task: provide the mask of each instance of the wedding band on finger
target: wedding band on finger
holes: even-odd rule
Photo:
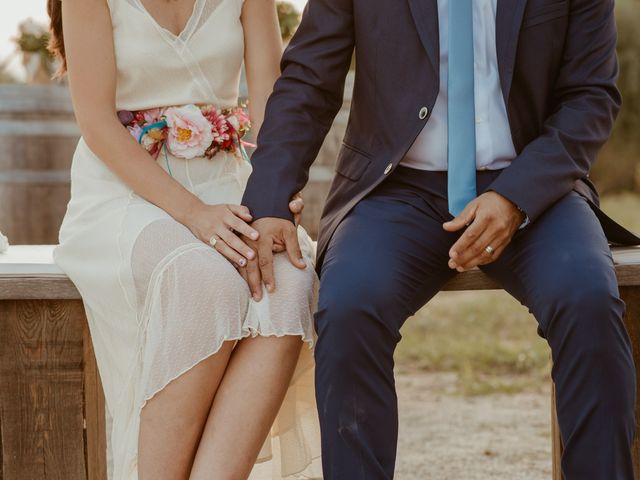
[[[212,247],[216,248],[215,247],[218,242],[218,240],[216,236],[214,235],[209,239],[209,243]]]
[[[492,256],[493,255],[495,251],[493,247],[489,246],[488,245],[485,249],[485,251],[488,255]]]

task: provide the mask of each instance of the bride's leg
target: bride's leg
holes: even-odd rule
[[[234,351],[210,412],[198,449],[190,478],[192,480],[235,480],[246,479],[249,475],[281,405],[295,369],[302,344],[300,337],[259,337],[242,340]]]
[[[245,282],[228,261],[209,247],[205,247],[184,227],[171,219],[156,222],[145,228],[138,238],[132,256],[132,268],[142,317],[147,323],[146,328],[141,385],[142,393],[148,401],[140,414],[140,430],[138,440],[138,475],[141,480],[184,480],[188,477],[213,400],[221,382],[235,343],[243,337],[242,324],[245,317],[250,293]]]
[[[315,289],[317,278],[312,268],[302,271],[293,267],[284,255],[277,255],[274,263],[277,285],[277,291],[269,295],[269,314],[273,329],[285,337],[259,337],[242,340],[235,349],[215,399],[199,446],[190,480],[240,480],[248,477],[282,403],[299,359],[302,345],[301,336],[312,337],[312,324],[311,311],[314,305]]]
[[[233,342],[226,342],[218,353],[203,361],[171,383],[156,395],[146,404],[141,413],[138,462],[138,474],[140,480],[177,480],[188,479],[196,451],[216,392],[225,372],[233,347]]]

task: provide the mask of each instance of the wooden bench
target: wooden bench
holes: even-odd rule
[[[51,261],[52,247],[16,246],[0,257],[0,450],[2,454],[0,465],[0,480],[106,480],[106,442],[104,400],[80,295],[72,283]],[[627,302],[626,324],[636,349],[634,353],[636,364],[640,366],[640,248],[613,249],[622,298]],[[477,270],[459,275],[444,288],[450,291],[500,289],[497,285]],[[562,448],[552,399],[553,459],[553,480],[561,480],[560,459]],[[636,441],[633,450],[636,480],[640,480],[640,442]]]
[[[0,254],[0,449],[2,456],[0,463],[0,480],[106,480],[106,436],[104,400],[82,302],[78,291],[52,260],[52,247],[10,247],[6,254]]]

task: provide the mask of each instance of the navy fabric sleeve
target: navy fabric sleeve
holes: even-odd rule
[[[255,220],[264,217],[292,218],[288,205],[291,198],[304,187],[308,180],[310,166],[314,161],[335,117],[342,105],[345,80],[354,50],[353,0],[310,0],[305,9],[301,23],[282,60],[282,77],[275,83],[274,91],[268,102],[265,119],[257,140],[258,147],[252,158],[253,172],[249,180],[242,203],[249,208]]]
[[[618,64],[615,51],[616,43],[616,32],[613,0],[572,0],[568,30],[564,48],[563,63],[558,76],[552,101],[556,108],[546,121],[540,136],[526,146],[515,160],[495,181],[490,188],[509,199],[525,212],[532,222],[553,204],[572,190],[577,180],[586,177],[596,158],[598,151],[608,139],[621,103],[621,98],[616,86]]]

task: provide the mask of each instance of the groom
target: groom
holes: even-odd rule
[[[243,202],[251,209],[260,238],[258,263],[248,265],[253,292],[260,291],[260,274],[268,289],[274,289],[271,254],[273,243],[285,244],[294,264],[300,257],[288,202],[305,185],[311,165],[342,102],[343,85],[355,50],[356,76],[351,115],[322,222],[317,254],[321,283],[317,327],[317,397],[322,433],[324,475],[327,480],[378,480],[393,478],[398,428],[393,356],[403,322],[433,297],[457,273],[478,266],[533,312],[553,355],[559,421],[564,447],[562,466],[566,480],[633,480],[630,446],[634,435],[635,376],[630,342],[622,322],[623,312],[608,242],[633,245],[640,241],[599,211],[597,195],[587,176],[597,153],[608,138],[621,100],[615,85],[618,70],[613,0],[309,0],[299,30],[286,52],[253,159],[254,169]]]

